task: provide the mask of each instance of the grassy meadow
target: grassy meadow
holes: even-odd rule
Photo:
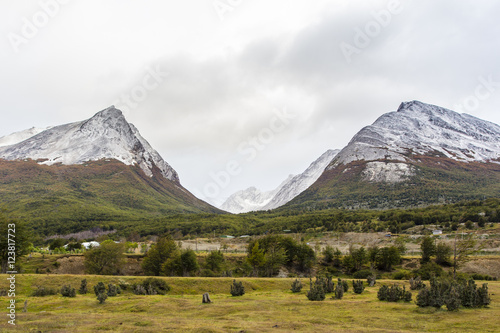
[[[93,292],[73,298],[67,298],[60,295],[40,297],[29,296],[37,285],[59,289],[64,284],[70,284],[78,290],[82,278],[87,278],[89,292],[97,282],[116,283],[120,280],[132,283],[140,281],[145,277],[112,276],[44,275],[18,274],[16,287],[17,311],[16,326],[8,325],[6,314],[0,324],[1,332],[231,332],[437,332],[500,332],[500,281],[488,281],[492,302],[490,307],[481,309],[461,309],[457,312],[449,312],[445,309],[419,308],[413,303],[390,303],[378,301],[376,294],[381,284],[407,282],[386,280],[378,281],[375,287],[367,287],[362,295],[353,294],[351,282],[349,290],[341,300],[332,299],[330,294],[323,302],[310,302],[305,295],[309,287],[307,279],[301,279],[305,286],[301,293],[293,294],[289,289],[293,279],[265,278],[238,278],[245,285],[246,295],[232,298],[229,291],[232,278],[202,278],[162,277],[173,289],[164,296],[136,296],[129,290],[115,297],[109,297],[104,304],[99,304]],[[202,304],[201,297],[204,292],[210,293],[213,304]],[[6,274],[0,277],[0,289],[7,289]],[[29,301],[27,313],[21,313],[25,299]],[[2,308],[6,309],[9,298],[2,296]]]

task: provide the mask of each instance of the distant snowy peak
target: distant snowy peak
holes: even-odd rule
[[[346,164],[358,160],[372,161],[385,160],[408,162],[412,159],[412,155],[437,154],[456,160],[468,162],[477,161],[484,162],[500,158],[500,126],[493,123],[476,118],[467,114],[462,114],[440,107],[416,101],[402,103],[397,111],[384,114],[371,125],[364,128],[356,134],[347,146],[336,157],[328,169],[334,168],[340,164]]]
[[[289,181],[295,176],[290,175],[287,179],[280,184],[276,189],[269,191],[261,191],[254,187],[247,188],[247,189],[236,192],[229,197],[219,208],[226,211],[237,214],[246,212],[262,210],[264,206],[268,204],[273,198],[280,189]]]
[[[32,128],[25,130],[17,132],[15,132],[6,136],[0,137],[0,147],[11,145],[21,142],[29,138],[50,128],[51,127],[43,128],[38,128],[32,127]]]
[[[291,175],[275,189],[271,191],[263,192],[253,187],[235,193],[228,198],[219,208],[234,213],[242,213],[252,211],[273,209],[282,206],[294,198],[314,183],[321,175],[327,166],[340,150],[328,150],[315,161],[301,174],[295,176]]]
[[[325,169],[340,151],[339,148],[335,150],[329,150],[323,154],[315,161],[301,174],[297,175],[292,178],[284,185],[281,188],[267,205],[263,207],[264,210],[273,209],[281,206],[287,203],[311,186],[322,174]]]
[[[180,182],[175,170],[169,165],[162,158],[139,133],[135,127],[127,122],[121,111],[112,106],[99,112],[88,120],[52,127],[45,130],[14,144],[0,148],[0,158],[11,160],[25,159],[44,160],[40,163],[49,165],[60,163],[67,165],[76,164],[103,159],[115,159],[129,165],[138,164],[147,176],[153,176],[153,170],[156,166],[164,177],[175,182]]]

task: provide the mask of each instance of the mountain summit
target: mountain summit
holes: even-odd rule
[[[8,160],[21,160],[28,159],[39,160],[41,164],[50,165],[61,163],[65,165],[81,164],[85,162],[106,159],[115,159],[127,165],[137,164],[150,178],[153,174],[153,167],[157,167],[166,179],[179,183],[179,178],[177,173],[139,133],[135,126],[127,122],[121,111],[112,106],[99,112],[88,120],[52,127],[41,132],[27,138],[17,135],[25,140],[20,142],[12,143],[8,146],[0,147],[0,158]]]
[[[135,228],[135,224],[158,219],[165,216],[187,213],[221,213],[223,212],[198,199],[180,184],[178,174],[140,134],[136,127],[127,122],[121,111],[112,106],[99,112],[88,120],[52,127],[44,130],[32,129],[16,133],[0,139],[0,205],[5,206],[13,214],[30,222],[34,229],[46,234],[57,232],[61,234],[86,230],[93,227]]]
[[[403,207],[442,202],[481,198],[485,196],[500,196],[500,126],[496,124],[465,114],[461,114],[441,107],[416,101],[402,102],[397,111],[387,113],[378,118],[374,123],[361,129],[337,155],[314,184],[288,204],[293,205],[313,207],[379,208]]]
[[[384,159],[404,162],[412,159],[414,155],[436,154],[459,161],[491,161],[500,157],[500,126],[474,117],[467,114],[461,114],[447,109],[417,101],[402,102],[397,111],[384,114],[371,125],[364,128],[354,136],[350,142],[336,157],[333,166],[359,160],[367,161]]]

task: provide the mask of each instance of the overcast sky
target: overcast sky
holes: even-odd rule
[[[184,186],[200,198],[218,204],[233,192],[253,185],[265,191],[274,188],[290,174],[300,173],[326,150],[344,147],[355,133],[384,113],[396,110],[401,101],[421,100],[500,124],[500,2],[492,0],[477,1],[427,0],[412,1],[294,0],[80,0],[1,0],[0,5],[0,99],[1,103],[0,137],[32,126],[42,127],[83,120],[112,104],[123,110],[126,117],[177,171]]]

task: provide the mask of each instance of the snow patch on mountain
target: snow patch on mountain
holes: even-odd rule
[[[416,174],[415,173],[415,168],[407,164],[403,163],[391,163],[376,161],[367,163],[365,170],[362,173],[363,180],[371,182],[375,182],[396,183],[401,182]]]
[[[296,175],[291,175],[275,189],[270,191],[261,191],[253,187],[235,193],[228,198],[219,208],[232,213],[241,213],[253,211],[273,209],[282,206],[294,198],[314,183],[321,175],[326,167],[332,160],[340,150],[328,150],[309,166],[302,174]]]
[[[385,160],[408,162],[412,161],[412,155],[433,154],[460,161],[469,162],[475,161],[486,162],[500,158],[500,126],[490,122],[479,119],[467,114],[462,114],[440,107],[416,101],[402,103],[397,111],[384,114],[371,125],[364,128],[355,135],[350,142],[337,156],[327,169],[332,169],[341,164],[345,165],[353,161],[362,160],[368,161]],[[371,165],[372,170],[365,170],[368,176],[381,165]],[[401,165],[389,167],[385,170],[401,171]]]
[[[69,165],[104,159],[115,159],[127,165],[137,164],[148,176],[153,177],[153,167],[156,166],[164,177],[173,181],[180,182],[175,170],[169,165],[162,158],[139,133],[135,127],[127,122],[121,111],[112,106],[99,112],[88,120],[52,127],[34,135],[20,142],[0,148],[0,158],[8,160],[17,160],[26,159],[41,160],[41,164],[51,165],[57,163]]]

